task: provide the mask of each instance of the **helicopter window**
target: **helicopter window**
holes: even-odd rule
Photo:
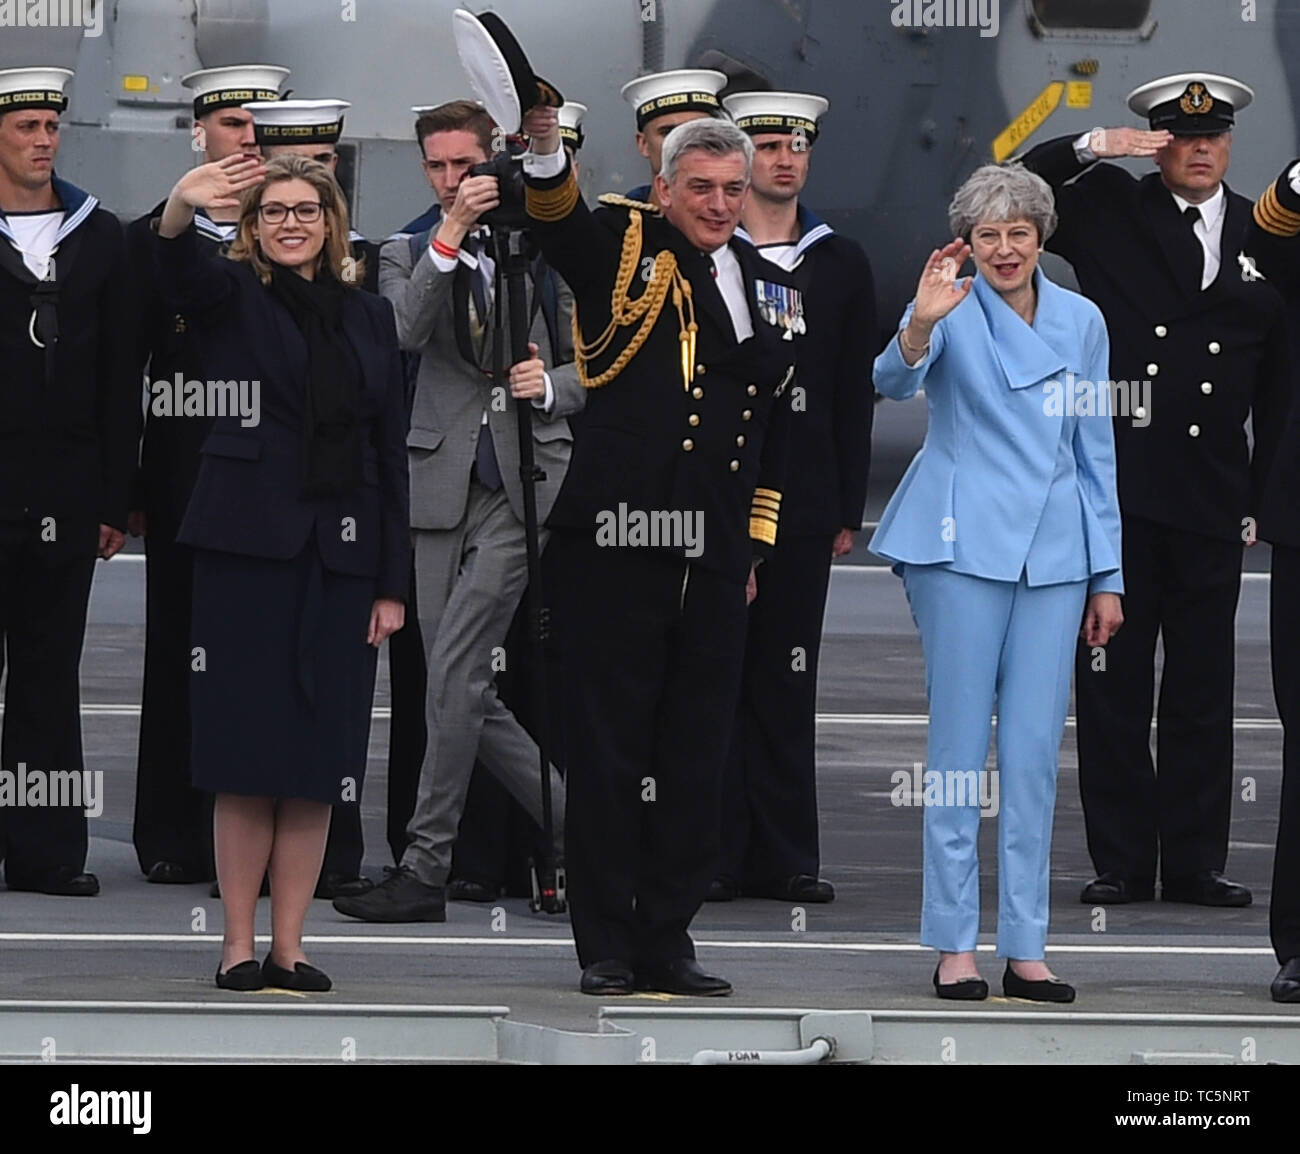
[[[1130,31],[1139,29],[1147,23],[1150,14],[1151,0],[1031,0],[1034,16],[1045,30],[1074,29],[1090,29],[1116,31]]]

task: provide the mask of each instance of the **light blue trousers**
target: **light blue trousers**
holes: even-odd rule
[[[1033,961],[1044,957],[1049,911],[1049,863],[1059,752],[1067,712],[1077,638],[1086,599],[1087,581],[1029,588],[1023,577],[1016,583],[966,576],[935,565],[902,565],[904,585],[923,646],[930,708],[925,781],[940,786],[939,803],[924,806],[924,873],[921,942],[947,953],[975,950],[979,927],[979,878],[977,845],[980,817],[979,796],[963,795],[961,784],[984,770],[995,708],[997,724],[999,910],[996,929],[999,956]]]

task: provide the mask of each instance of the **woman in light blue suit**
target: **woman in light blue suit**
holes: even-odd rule
[[[1044,962],[1049,903],[1049,859],[1059,750],[1068,706],[1077,634],[1102,647],[1122,622],[1119,519],[1110,406],[1108,336],[1101,313],[1091,302],[1050,282],[1038,266],[1039,253],[1057,223],[1052,192],[1044,181],[1018,166],[986,166],[972,175],[949,207],[954,242],[931,255],[896,337],[874,363],[874,385],[884,396],[905,400],[924,385],[930,417],[926,439],[884,513],[870,547],[900,573],[923,644],[930,717],[925,785],[922,943],[941,951],[933,982],[940,998],[981,999],[989,993],[974,964],[979,922],[977,842],[981,798],[1000,797],[998,953],[1008,959],[1002,987],[1007,995],[1045,1001],[1073,1001],[1074,989],[1053,975]],[[997,713],[997,794],[975,788],[985,764],[994,709]],[[958,282],[956,274],[972,255],[977,274]]]

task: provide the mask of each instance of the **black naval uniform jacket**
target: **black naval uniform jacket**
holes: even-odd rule
[[[1268,489],[1260,513],[1259,536],[1272,543],[1300,550],[1300,194],[1291,187],[1290,174],[1300,168],[1300,159],[1289,165],[1258,201],[1249,229],[1245,250],[1257,269],[1284,297],[1291,340],[1293,378],[1295,385],[1289,417],[1283,425]]]
[[[90,525],[107,524],[125,532],[140,413],[140,378],[132,362],[132,304],[121,224],[89,194],[54,176],[53,185],[66,213],[54,257],[55,281],[44,291],[6,235],[7,227],[0,216],[0,446],[0,519],[11,520],[53,517]],[[34,319],[35,298],[44,296],[43,323]],[[45,334],[46,350],[36,345],[32,333]],[[57,315],[57,343],[48,326]]]
[[[1267,282],[1244,279],[1238,258],[1245,246],[1252,203],[1227,189],[1218,278],[1204,291],[1199,290],[1199,245],[1157,172],[1138,180],[1114,164],[1081,164],[1068,137],[1037,146],[1023,158],[1024,164],[1048,181],[1056,192],[1059,227],[1046,246],[1072,263],[1082,291],[1102,309],[1110,334],[1112,379],[1116,382],[1150,381],[1150,413],[1117,414],[1115,428],[1120,505],[1125,515],[1224,540],[1242,541],[1247,517],[1258,517],[1264,485],[1290,398],[1288,352],[1282,301]],[[1251,460],[1243,425],[1252,412],[1256,446]]]
[[[547,260],[572,289],[584,341],[597,339],[612,317],[611,295],[631,211],[641,211],[644,237],[628,296],[635,300],[647,285],[640,272],[663,249],[671,250],[692,287],[698,330],[694,384],[684,388],[678,316],[670,294],[645,344],[612,381],[588,391],[585,412],[567,474],[547,522],[552,527],[595,533],[601,514],[692,511],[703,515],[703,552],[691,562],[742,583],[753,561],[771,550],[783,486],[796,341],[758,315],[755,280],[791,286],[789,274],[761,258],[751,244],[734,237],[731,243],[742,272],[755,337],[737,345],[733,322],[711,272],[709,260],[655,209],[614,204],[591,212],[583,202],[571,164],[558,178],[528,178],[527,202],[534,235]],[[628,344],[636,325],[621,330],[609,350],[587,369],[596,378]]]
[[[856,241],[837,234],[800,206],[802,261],[789,275],[804,296],[808,333],[797,337],[798,379],[793,389],[786,482],[781,511],[781,528],[786,535],[835,535],[842,529],[860,531],[867,497],[875,393],[871,378],[878,340],[874,281],[867,255]]]

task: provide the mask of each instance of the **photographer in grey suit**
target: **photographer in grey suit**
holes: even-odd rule
[[[476,756],[541,823],[541,786],[537,745],[498,698],[493,683],[510,623],[526,585],[527,575],[515,400],[528,400],[534,407],[534,453],[546,480],[537,482],[537,518],[544,523],[567,469],[573,440],[565,416],[582,408],[584,397],[573,364],[547,372],[545,365],[573,357],[554,356],[544,316],[538,310],[530,333],[533,357],[509,369],[509,396],[493,387],[494,268],[481,218],[500,204],[497,178],[470,174],[491,155],[495,125],[479,105],[460,100],[423,113],[415,125],[424,165],[442,207],[441,220],[415,262],[409,238],[397,237],[381,249],[380,292],[393,303],[400,347],[421,355],[408,435],[411,508],[418,614],[428,665],[428,741],[407,848],[397,869],[369,893],[334,900],[340,913],[372,922],[445,921],[445,888],[452,850]],[[558,305],[557,339],[570,331],[571,299],[565,290]],[[564,788],[551,768],[558,841]]]

